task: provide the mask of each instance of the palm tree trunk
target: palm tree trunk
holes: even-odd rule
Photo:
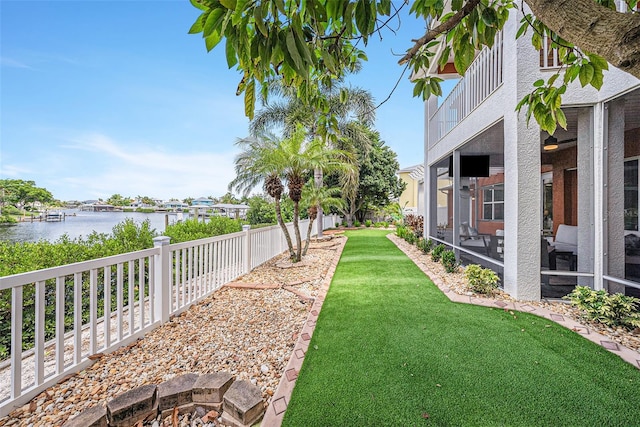
[[[277,198],[275,198],[275,209],[278,223],[281,227],[283,231],[287,243],[290,256],[292,259],[295,257],[295,253],[293,249],[291,238],[286,225],[283,220],[281,211],[280,200]]]
[[[312,227],[313,227],[313,223],[316,218],[315,217],[313,218],[309,218],[309,223],[307,233],[307,238],[305,242],[304,251],[303,249],[302,256],[306,256],[308,249],[311,237]]]
[[[321,206],[318,206],[317,219],[317,237],[320,238],[323,236],[323,211]],[[314,183],[316,188],[320,188],[324,185],[323,180],[323,169],[314,169]],[[305,253],[306,255],[306,248]]]
[[[295,201],[294,204],[294,212],[293,221],[294,229],[296,240],[296,251],[294,259],[293,257],[293,262],[298,262],[301,260],[302,248],[302,244],[300,232],[299,227],[299,202]]]

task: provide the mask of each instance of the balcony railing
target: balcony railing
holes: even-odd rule
[[[11,292],[11,341],[10,358],[0,363],[0,384],[11,384],[0,389],[0,417],[6,416],[13,408],[23,404],[67,375],[85,368],[91,364],[95,354],[111,352],[134,341],[231,281],[281,253],[287,248],[280,226],[273,226],[252,230],[246,229],[241,232],[171,245],[167,236],[154,239],[154,248],[78,263],[4,277],[0,277],[0,292]],[[323,229],[336,227],[337,216],[324,216]],[[33,337],[33,349],[23,351],[23,332]],[[300,231],[304,240],[307,234],[308,220],[300,220]],[[23,320],[26,313],[33,313],[35,320],[30,323]],[[46,337],[45,324],[52,328],[55,332]],[[293,226],[288,224],[289,231],[293,237]],[[316,234],[316,223],[312,229],[312,235]]]
[[[477,56],[461,79],[435,113],[429,118],[429,146],[431,147],[445,136],[498,88],[502,84],[503,74],[502,31],[496,35],[495,43],[491,49],[485,47]]]

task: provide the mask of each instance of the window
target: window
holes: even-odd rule
[[[504,187],[502,183],[498,185],[489,186],[483,188],[483,220],[504,220]]]

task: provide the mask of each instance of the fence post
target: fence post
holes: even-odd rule
[[[153,239],[154,247],[159,248],[161,252],[155,258],[155,281],[154,285],[155,295],[154,308],[155,314],[154,319],[159,319],[161,324],[165,323],[169,320],[170,310],[170,296],[171,290],[169,285],[170,277],[170,252],[167,247],[170,242],[170,238],[165,236],[160,236]]]
[[[243,225],[241,230],[245,233],[244,240],[244,268],[243,273],[246,274],[251,271],[251,242],[250,233],[251,225]]]

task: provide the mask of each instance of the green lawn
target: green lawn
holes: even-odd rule
[[[365,230],[351,232],[320,315],[284,420],[285,426],[559,426],[640,426],[640,371],[607,351],[553,322],[531,315],[450,302],[422,272],[388,239],[384,230]]]

